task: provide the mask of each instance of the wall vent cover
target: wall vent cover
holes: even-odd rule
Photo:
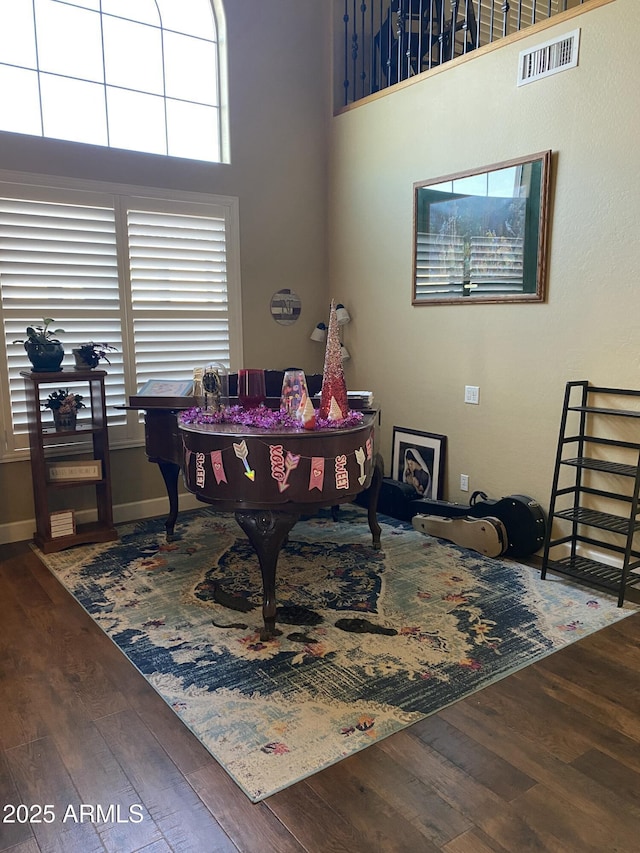
[[[528,50],[521,51],[519,55],[518,86],[527,84],[567,69],[577,66],[580,30],[577,29]]]

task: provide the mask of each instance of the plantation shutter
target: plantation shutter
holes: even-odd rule
[[[124,402],[121,324],[114,212],[113,205],[104,206],[74,203],[70,194],[62,194],[60,201],[6,197],[0,198],[0,280],[7,361],[8,399],[3,407],[6,425],[10,423],[17,440],[16,447],[26,447],[27,422],[24,383],[20,372],[31,368],[23,346],[12,342],[26,338],[26,326],[42,324],[42,317],[53,317],[56,321],[50,329],[64,327],[65,367],[73,366],[72,347],[87,340],[107,341],[117,348],[105,386],[109,406]]]
[[[149,378],[191,379],[194,367],[213,361],[236,367],[241,353],[240,303],[237,252],[237,205],[234,199],[217,199],[204,203],[192,194],[169,198],[151,191],[145,196],[0,182],[0,308],[5,358],[0,365],[1,406],[4,429],[0,458],[13,459],[24,456],[28,443],[25,391],[21,372],[32,368],[22,344],[12,342],[26,338],[26,326],[42,324],[43,317],[54,317],[53,329],[63,327],[64,369],[73,369],[72,347],[87,341],[110,344],[116,348],[99,367],[108,370],[105,385],[111,445],[140,444],[144,435],[136,414],[119,409]],[[75,389],[70,373],[69,389]]]
[[[230,366],[230,327],[227,264],[226,227],[224,211],[211,208],[195,214],[183,208],[169,211],[142,209],[133,205],[127,212],[131,297],[136,373],[139,384],[151,379],[183,379],[192,376],[194,367],[214,361]]]

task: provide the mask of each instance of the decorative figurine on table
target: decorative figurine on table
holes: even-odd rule
[[[313,429],[315,425],[315,410],[309,395],[304,371],[297,368],[289,368],[284,373],[281,396],[280,411],[302,424],[307,429]]]
[[[289,416],[296,420],[300,420],[308,394],[305,374],[303,370],[296,368],[290,368],[284,371],[282,386],[280,405],[280,411],[287,413]]]
[[[347,418],[349,412],[348,397],[341,355],[341,349],[335,303],[332,299],[328,327],[320,405],[318,414],[320,418],[337,421]]]
[[[228,374],[224,365],[217,363],[212,363],[205,366],[203,370],[203,386],[205,398],[205,410],[217,412],[221,410],[222,406],[228,404]]]

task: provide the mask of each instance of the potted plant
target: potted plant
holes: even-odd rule
[[[79,370],[94,369],[99,363],[101,359],[110,364],[109,358],[107,356],[107,351],[115,351],[116,348],[106,343],[98,343],[91,341],[92,342],[83,343],[72,349],[75,361],[75,369]]]
[[[49,326],[55,322],[52,318],[43,318],[42,325],[38,326],[27,326],[26,331],[27,338],[13,341],[13,343],[22,343],[29,359],[32,364],[32,372],[52,372],[59,371],[64,355],[64,350],[62,344],[56,336],[64,333],[64,329],[49,330]]]
[[[61,388],[50,393],[42,407],[52,410],[56,430],[61,431],[73,431],[76,427],[76,423],[77,413],[79,409],[86,407],[81,394],[73,393],[67,388]]]

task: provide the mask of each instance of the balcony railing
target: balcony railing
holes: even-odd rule
[[[349,0],[344,0],[344,9],[341,20],[344,36],[344,94],[341,106],[345,106],[504,37],[583,4],[589,4],[589,0],[476,0]]]

